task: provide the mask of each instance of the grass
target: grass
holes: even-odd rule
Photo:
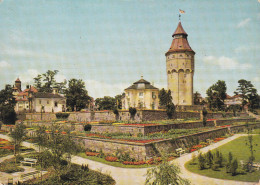
[[[226,173],[226,171],[225,167],[219,169],[219,171],[214,171],[210,169],[199,170],[197,165],[192,165],[190,164],[191,160],[185,164],[185,166],[189,171],[202,175],[214,178],[233,180],[242,181],[254,182],[258,182],[260,178],[260,173],[259,171],[251,172],[253,173],[239,174],[233,177],[230,173]],[[216,150],[212,150],[213,154],[217,150],[219,150],[223,155],[226,160],[227,160],[229,151],[230,153],[231,151],[233,155],[233,159],[235,158],[237,159],[239,164],[240,164],[240,160],[247,161],[250,155],[249,147],[245,144],[247,139],[246,135],[245,137],[241,137],[215,149]],[[254,150],[256,150],[254,154],[255,158],[255,162],[260,162],[260,148],[259,146],[255,146]],[[260,135],[254,135],[253,138],[255,144],[256,144],[260,143]],[[196,162],[197,164],[197,159]]]
[[[155,165],[150,165],[146,164],[142,165],[125,165],[119,162],[111,162],[107,161],[103,158],[101,158],[93,156],[88,156],[83,152],[76,155],[78,155],[78,156],[91,160],[103,163],[111,166],[125,168],[145,168],[152,167]]]

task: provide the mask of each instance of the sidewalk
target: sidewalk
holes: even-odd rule
[[[77,156],[72,156],[72,162],[79,165],[84,164],[88,164],[91,169],[95,170],[99,170],[103,173],[110,174],[115,180],[117,185],[143,185],[146,179],[145,175],[148,168],[123,168],[110,166],[105,164]],[[192,158],[192,153],[188,153],[172,161],[172,163],[179,164],[182,172],[181,176],[190,180],[192,185],[204,185],[202,184],[211,185],[255,185],[258,183],[253,183],[237,181],[226,180],[216,179],[196,174],[189,171],[185,169],[184,164]],[[233,136],[214,144],[208,146],[200,150],[203,154],[209,150],[212,150],[237,138],[242,136],[246,136],[246,134],[237,134]],[[24,142],[23,141],[23,145],[27,147],[33,148],[37,150],[39,148],[32,143]],[[0,138],[10,139],[8,136],[0,134]],[[197,150],[195,153],[198,154]]]

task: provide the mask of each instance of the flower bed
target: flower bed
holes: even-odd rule
[[[99,156],[100,154],[101,153],[93,152],[86,152],[86,155],[89,156]]]
[[[143,165],[147,163],[144,161],[139,161],[135,162],[129,161],[123,161],[122,164],[127,165]]]
[[[214,141],[218,142],[219,141],[226,139],[224,138],[215,138]]]
[[[105,157],[105,160],[110,162],[114,162],[118,161],[118,158],[116,157],[109,156]]]
[[[130,126],[155,126],[159,124],[152,123],[148,124],[147,122],[147,124],[143,123],[145,124],[141,124],[135,123],[137,124],[133,123],[134,124],[128,123],[130,124],[125,124],[123,125]]]

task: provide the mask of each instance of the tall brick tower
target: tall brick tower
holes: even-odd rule
[[[190,46],[187,39],[188,34],[184,30],[180,21],[178,25],[172,36],[173,40],[170,48],[166,54],[165,53],[166,59],[167,78],[168,86],[168,90],[171,90],[174,105],[193,105],[193,86],[194,64],[194,57],[195,53]]]

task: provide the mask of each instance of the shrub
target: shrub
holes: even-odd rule
[[[166,107],[166,112],[169,119],[172,119],[174,114],[175,114],[175,106],[172,102],[170,105],[169,103]]]
[[[213,156],[210,150],[206,153],[206,161],[209,167],[210,167],[210,169],[213,164]]]
[[[231,152],[229,152],[228,157],[228,161],[226,165],[226,172],[229,173],[230,173],[230,169],[233,157]]]
[[[68,118],[70,114],[68,113],[56,113],[56,118],[59,119],[67,119]]]
[[[205,160],[204,156],[200,153],[198,157],[198,166],[200,170],[206,169],[205,168]]]
[[[230,171],[233,177],[234,176],[237,174],[237,170],[238,166],[237,159],[235,159],[231,164]]]
[[[132,119],[134,119],[135,115],[137,112],[136,108],[131,107],[129,108],[129,112],[130,114]]]
[[[205,107],[204,106],[202,111],[203,119],[203,126],[205,127],[207,123],[207,115],[208,113]]]
[[[138,133],[137,136],[138,137],[143,137],[144,135],[142,133]]]
[[[84,131],[91,131],[92,126],[90,125],[92,124],[86,124],[84,127]]]
[[[114,109],[113,112],[115,115],[119,115],[118,109]]]
[[[18,155],[16,156],[16,160],[19,164],[19,162],[24,160],[24,157],[20,155]]]

